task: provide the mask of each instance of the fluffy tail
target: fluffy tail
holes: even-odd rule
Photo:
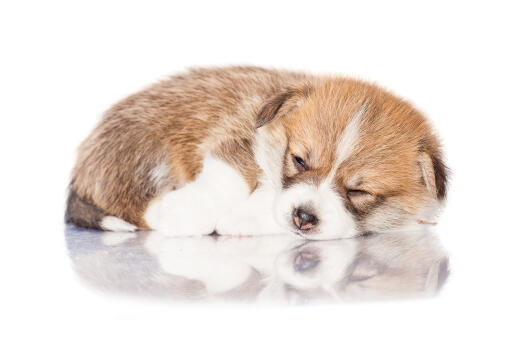
[[[67,203],[67,206],[65,216],[65,222],[79,227],[99,229],[103,230],[102,223],[103,220],[108,214],[96,206],[92,203],[81,197],[70,187]]]
[[[111,231],[132,232],[137,230],[136,226],[125,221],[115,216],[111,216],[103,210],[77,194],[73,189],[70,189],[67,203],[67,207],[65,215],[65,222],[80,227]]]

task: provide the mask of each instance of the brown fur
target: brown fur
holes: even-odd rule
[[[368,106],[360,130],[359,143],[354,151],[337,170],[335,177],[337,190],[345,199],[347,209],[357,217],[363,228],[365,218],[381,209],[387,209],[399,206],[398,215],[413,215],[431,199],[443,200],[446,196],[447,170],[443,162],[438,142],[424,116],[414,109],[411,105],[376,86],[351,79],[337,78],[327,78],[318,80],[312,87],[312,91],[302,92],[303,104],[290,114],[283,114],[279,123],[286,140],[287,148],[284,164],[283,184],[285,188],[299,182],[308,182],[318,185],[330,172],[335,161],[338,140],[355,113],[364,105]],[[299,171],[293,161],[293,156],[299,156],[307,162],[308,170],[304,172]],[[427,192],[420,166],[424,166],[432,192]],[[348,189],[364,190],[372,195],[348,195]],[[381,229],[394,226],[391,220]],[[272,107],[279,107],[278,103],[271,102]],[[356,179],[356,185],[348,183]]]
[[[361,202],[347,196],[347,183],[359,168],[364,170],[359,182],[361,187],[379,197],[398,200],[406,210],[411,212],[417,209],[427,194],[419,166],[424,164],[434,180],[432,184],[439,199],[444,199],[446,191],[446,171],[442,161],[438,143],[425,119],[407,103],[372,85],[344,78],[316,77],[304,74],[251,67],[193,69],[187,73],[169,78],[123,100],[107,111],[99,124],[79,148],[77,162],[72,174],[66,220],[85,227],[99,227],[98,222],[106,214],[116,216],[143,229],[147,229],[143,214],[150,200],[165,190],[178,188],[190,181],[201,171],[203,155],[212,151],[240,171],[252,189],[256,188],[260,170],[254,162],[252,147],[255,128],[265,125],[274,126],[276,136],[285,130],[285,136],[277,137],[288,143],[284,175],[290,180],[318,180],[326,176],[335,156],[336,141],[348,123],[352,113],[364,102],[368,102],[368,114],[364,119],[360,145],[335,176],[338,190],[346,198],[351,209],[362,217],[375,202]],[[290,161],[293,154],[301,154],[311,165],[312,170],[305,173],[297,173]],[[156,181],[151,175],[154,168],[165,163],[169,170],[167,176]],[[420,152],[426,154],[431,161],[420,162]]]

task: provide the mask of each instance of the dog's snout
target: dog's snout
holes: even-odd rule
[[[312,228],[317,225],[318,221],[317,217],[316,216],[311,209],[304,207],[299,207],[293,210],[293,221],[296,227],[301,230],[307,230]]]

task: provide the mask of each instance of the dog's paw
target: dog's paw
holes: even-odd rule
[[[221,235],[246,236],[276,234],[285,233],[285,230],[277,226],[275,221],[271,218],[267,219],[261,219],[254,214],[249,212],[243,211],[238,211],[232,212],[224,216],[217,221],[215,229],[217,233]]]
[[[238,213],[230,213],[223,217],[218,220],[215,227],[216,232],[221,235],[240,236],[247,236],[259,234],[256,232],[259,228],[258,223],[246,215]]]
[[[205,235],[212,233],[214,229],[216,219],[211,212],[198,202],[194,202],[181,195],[179,191],[176,191],[168,193],[150,205],[147,210],[144,216],[147,223],[151,229],[159,231],[168,236],[182,236]]]

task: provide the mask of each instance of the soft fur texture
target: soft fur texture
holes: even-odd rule
[[[341,77],[324,77],[252,67],[196,69],[170,78],[125,99],[111,108],[91,134],[81,145],[71,181],[66,220],[79,226],[115,230],[133,225],[141,229],[158,229],[170,235],[233,234],[263,234],[290,231],[312,239],[350,237],[369,232],[398,228],[421,220],[428,220],[446,196],[447,174],[438,141],[425,117],[406,102],[374,85]]]

